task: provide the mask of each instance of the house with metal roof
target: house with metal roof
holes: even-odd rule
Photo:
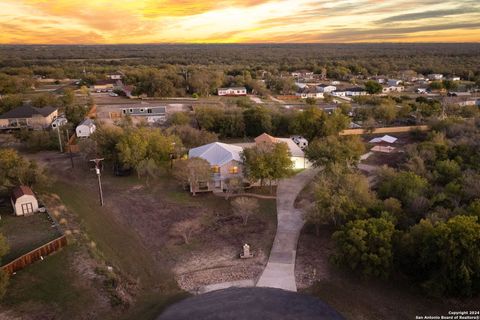
[[[160,123],[165,122],[167,118],[166,107],[164,106],[142,105],[132,105],[121,109],[123,116],[140,117],[145,118],[148,123],[154,123],[158,122]]]
[[[218,88],[218,92],[217,90],[219,96],[245,96],[247,93],[247,89],[244,87],[230,87],[228,88]]]
[[[306,159],[305,154],[301,147],[291,138],[282,138],[274,137],[265,133],[264,133],[259,136],[255,138],[255,144],[257,145],[277,143],[285,143],[289,150],[290,154],[290,158],[293,163],[293,169],[303,169],[311,167],[311,163]],[[308,141],[306,143],[308,146]]]
[[[1,115],[0,116],[0,129],[18,129],[22,128],[35,129],[44,129],[50,126],[51,123],[57,118],[58,114],[58,109],[48,106],[41,108],[34,107],[29,105],[24,105],[13,109]]]
[[[199,147],[190,149],[188,154],[189,158],[197,157],[206,160],[211,165],[214,184],[215,189],[223,190],[225,187],[225,180],[231,177],[235,177],[242,176],[243,168],[241,154],[243,151],[243,147],[217,142],[213,142]]]

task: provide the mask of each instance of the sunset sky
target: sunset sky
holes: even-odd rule
[[[300,0],[219,0],[215,1],[171,0],[56,0],[0,0],[0,43],[76,44],[155,43],[185,42],[192,43],[285,42],[453,42],[480,41],[480,0],[421,0],[340,0],[322,1]]]

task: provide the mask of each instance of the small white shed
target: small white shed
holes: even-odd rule
[[[76,128],[76,133],[77,137],[82,138],[87,138],[95,131],[96,127],[92,119],[84,119]]]
[[[38,202],[32,190],[27,186],[18,186],[13,189],[11,198],[11,202],[14,209],[14,215],[19,216],[24,215],[24,216],[33,214],[38,211]]]

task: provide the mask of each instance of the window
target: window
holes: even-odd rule
[[[147,109],[147,113],[151,113],[150,114],[152,113],[152,109],[148,108],[150,109]]]
[[[215,173],[219,173],[220,171],[220,167],[217,165],[213,166],[212,167],[212,172]]]
[[[142,107],[140,110],[141,114],[142,113],[145,111]]]
[[[129,110],[129,113],[133,113],[133,109],[131,107]]]
[[[122,113],[125,114],[127,113],[127,110],[126,109],[122,109]]]
[[[239,171],[237,166],[232,166],[234,167],[230,167],[229,172],[229,173],[233,174],[237,174],[238,172]]]

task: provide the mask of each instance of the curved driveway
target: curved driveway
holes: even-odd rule
[[[268,287],[279,288],[291,291],[297,291],[294,272],[297,243],[302,228],[304,224],[303,213],[294,207],[294,202],[298,195],[302,190],[314,177],[318,173],[319,169],[315,168],[310,168],[290,178],[286,179],[280,181],[277,188],[277,231],[267,265],[257,283],[258,287]]]

